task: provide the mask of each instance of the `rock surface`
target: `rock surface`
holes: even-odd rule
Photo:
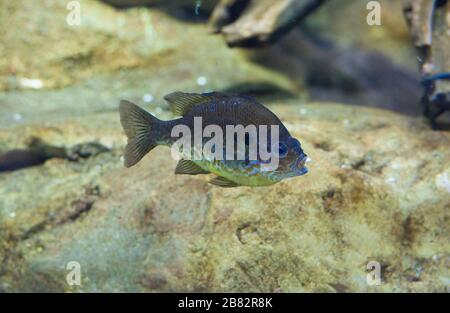
[[[209,35],[205,26],[176,21],[159,11],[139,9],[117,11],[99,2],[79,0],[86,13],[86,23],[74,31],[63,22],[67,13],[60,1],[46,1],[39,19],[27,13],[33,7],[26,0],[0,3],[2,13],[9,12],[14,23],[29,26],[22,40],[2,31],[7,47],[0,51],[0,79],[4,92],[0,93],[0,151],[22,148],[33,136],[52,146],[72,147],[85,143],[96,142],[107,148],[106,152],[77,160],[52,159],[39,166],[0,174],[0,291],[12,292],[23,291],[75,292],[92,291],[209,291],[326,292],[449,291],[450,133],[431,131],[422,119],[402,116],[388,111],[336,104],[307,102],[290,80],[281,74],[250,62],[241,51],[228,49],[220,37]],[[208,176],[177,176],[173,174],[176,162],[171,159],[168,148],[158,147],[131,169],[123,168],[121,158],[126,139],[120,126],[117,107],[121,97],[136,102],[161,118],[172,118],[161,97],[174,89],[187,91],[228,90],[278,91],[277,97],[261,97],[286,124],[291,133],[300,139],[312,161],[309,175],[284,181],[271,187],[222,189],[208,184]],[[371,261],[380,262],[382,269],[382,285],[370,287],[366,281],[366,264]],[[74,261],[81,265],[81,286],[69,286],[67,264]],[[43,80],[43,90],[29,90],[19,83],[24,78]],[[155,28],[144,28],[137,16],[149,16]],[[46,37],[49,46],[40,47],[38,34]],[[79,58],[84,55],[91,56],[84,67]],[[98,22],[98,12],[102,12],[103,22]],[[281,98],[279,90],[291,96]],[[35,54],[25,53],[26,49],[34,49]],[[124,27],[116,28],[120,20]]]
[[[448,291],[450,180],[450,134],[430,131],[421,121],[382,111],[329,104],[307,104],[299,106],[279,104],[273,107],[294,135],[302,139],[304,148],[313,159],[308,176],[287,180],[272,187],[223,189],[209,185],[206,177],[174,176],[175,163],[166,148],[157,148],[134,168],[124,170],[120,158],[125,141],[115,112],[104,113],[31,127],[29,131],[54,144],[90,140],[94,133],[97,141],[114,148],[111,152],[77,163],[60,160],[48,161],[45,165],[0,175],[1,289],[7,291],[282,291]],[[382,286],[372,288],[366,284],[366,263],[377,260],[382,266]],[[67,286],[65,265],[72,260],[80,263],[82,271],[82,285],[78,287]],[[1,141],[18,133],[19,127],[0,132]]]

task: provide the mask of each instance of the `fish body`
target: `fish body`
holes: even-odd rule
[[[189,130],[193,138],[198,132],[199,120],[201,124],[200,131],[203,135],[209,125],[217,127],[224,131],[220,135],[214,134],[219,141],[209,150],[205,149],[212,136],[201,136],[200,142],[195,143],[195,139],[191,138],[190,152],[184,151],[183,158],[178,164],[175,173],[192,175],[212,173],[218,175],[210,183],[223,187],[248,186],[267,186],[278,182],[285,178],[303,175],[307,172],[305,165],[307,157],[302,149],[299,141],[291,136],[285,126],[274,113],[251,97],[235,95],[228,95],[216,92],[203,94],[192,94],[176,92],[165,97],[174,113],[183,117],[168,121],[162,121],[135,105],[127,101],[121,101],[120,108],[121,122],[128,138],[128,142],[125,153],[125,166],[129,167],[134,165],[147,153],[157,145],[173,146],[179,139],[172,131],[177,127],[183,127]],[[268,164],[269,160],[256,153],[251,157],[250,151],[262,151],[263,147],[276,158],[277,166],[268,170],[263,167]],[[229,137],[228,127],[240,127],[245,130],[249,129],[254,131],[255,136],[246,133],[240,142],[236,136]],[[261,143],[257,138],[265,138],[265,142]],[[239,157],[239,151],[243,153],[244,157]],[[228,145],[231,141],[231,155]],[[265,133],[261,130],[264,126],[267,131]],[[217,158],[218,153],[225,157]]]

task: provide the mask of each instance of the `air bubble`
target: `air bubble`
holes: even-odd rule
[[[15,113],[13,116],[13,120],[17,122],[22,120],[23,118],[21,114],[19,113]]]
[[[197,78],[197,83],[199,86],[203,86],[207,84],[207,78],[203,76],[201,76]]]
[[[145,94],[142,99],[145,103],[151,103],[154,99],[153,95],[149,94]]]

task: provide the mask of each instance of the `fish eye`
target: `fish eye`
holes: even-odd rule
[[[284,158],[287,154],[288,153],[288,149],[286,145],[282,143],[279,143],[278,154],[280,158]]]

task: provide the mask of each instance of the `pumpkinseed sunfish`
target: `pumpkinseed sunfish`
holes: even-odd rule
[[[274,113],[251,97],[238,95],[229,95],[217,92],[198,94],[175,92],[163,97],[169,104],[173,113],[182,117],[163,122],[133,103],[123,100],[120,104],[120,120],[128,139],[124,157],[124,167],[130,167],[136,164],[151,150],[158,145],[173,146],[181,141],[177,136],[181,133],[191,133],[183,143],[189,144],[186,149],[176,168],[175,173],[195,175],[212,173],[216,175],[209,183],[223,187],[250,186],[265,186],[274,184],[286,178],[305,175],[308,171],[305,165],[307,158],[298,140],[292,137],[284,125]],[[246,131],[244,135],[236,130],[240,127]],[[199,132],[199,126],[201,138],[196,143],[196,137]],[[229,134],[234,128],[234,133]],[[179,151],[180,145],[175,150]]]

